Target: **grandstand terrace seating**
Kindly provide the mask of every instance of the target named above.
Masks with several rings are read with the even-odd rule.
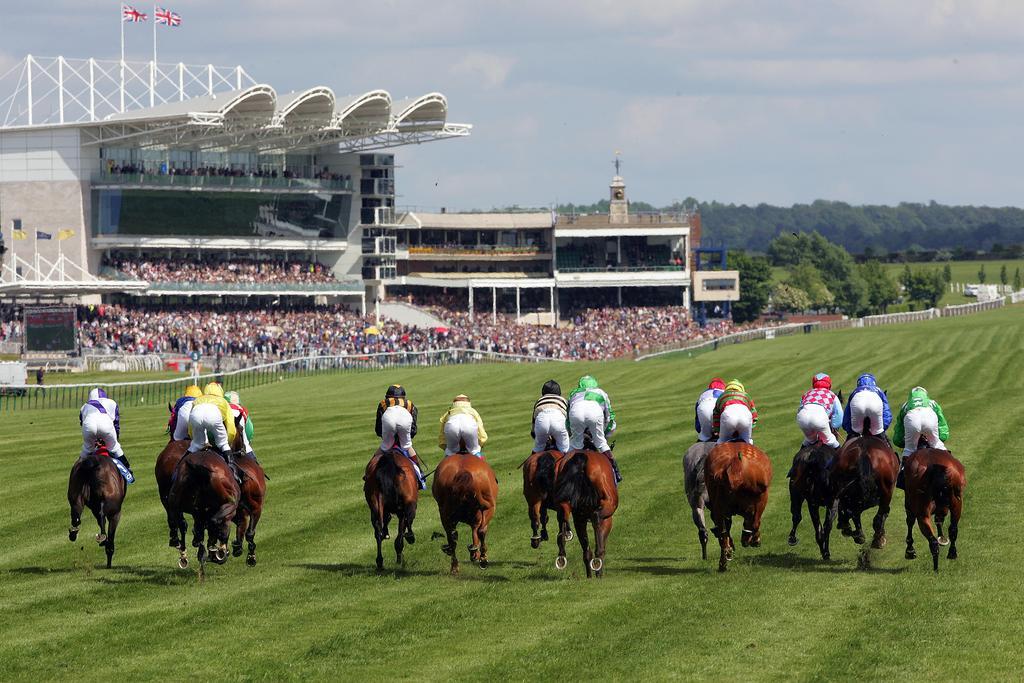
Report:
[[[114,279],[134,279],[143,280],[158,285],[172,283],[179,287],[204,283],[214,283],[227,289],[241,291],[256,285],[262,288],[282,286],[309,286],[310,291],[315,291],[319,285],[335,285],[339,284],[329,268],[317,262],[278,259],[224,258],[212,255],[197,258],[193,256],[174,258],[151,256],[132,256],[116,252],[103,259],[103,274]]]

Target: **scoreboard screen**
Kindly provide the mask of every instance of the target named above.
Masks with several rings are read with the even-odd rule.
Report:
[[[48,307],[44,308],[25,308],[24,314],[25,328],[25,352],[72,352],[76,350],[76,310],[71,307]]]

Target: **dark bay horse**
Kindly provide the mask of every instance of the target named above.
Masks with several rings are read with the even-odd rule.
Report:
[[[790,547],[798,544],[797,528],[802,518],[802,507],[805,502],[812,522],[815,538],[823,559],[829,559],[828,537],[824,535],[819,508],[824,508],[827,522],[831,509],[832,493],[829,484],[829,465],[838,452],[836,448],[818,441],[813,444],[802,446],[794,458],[789,477],[789,488],[791,503],[792,528],[788,540]]]
[[[198,549],[197,553],[200,564],[200,575],[204,575],[207,552],[211,561],[222,565],[226,560],[228,553],[229,524],[236,514],[241,496],[240,488],[228,465],[220,454],[209,448],[185,455],[177,465],[168,498],[170,509],[168,515],[173,521],[169,524],[171,536],[177,541],[177,547],[180,553],[179,566],[184,569],[188,564],[185,546],[185,528],[184,514],[191,514],[193,518],[193,538],[192,545]],[[207,548],[203,546],[204,534],[208,540]]]
[[[485,460],[465,452],[460,452],[444,458],[435,470],[432,493],[439,507],[440,517],[446,536],[446,543],[441,549],[451,557],[451,574],[457,574],[459,570],[457,555],[457,526],[461,521],[472,528],[472,542],[468,547],[471,560],[484,569],[488,566],[486,535],[496,507],[498,491],[497,481],[494,472]]]
[[[171,531],[169,543],[169,547],[177,547],[177,536],[173,531],[176,527],[170,513],[168,498],[175,469],[180,461],[184,456],[190,444],[190,440],[175,440],[171,439],[157,456],[155,467],[155,477],[161,502],[167,515],[168,526]]]
[[[235,458],[236,465],[242,474],[241,497],[233,520],[236,526],[235,539],[232,543],[232,553],[236,558],[242,554],[242,543],[243,535],[248,545],[246,562],[249,567],[257,565],[255,535],[257,526],[261,518],[266,492],[266,475],[261,465],[254,458],[241,454]]]
[[[765,453],[755,446],[742,442],[732,442],[716,445],[707,456],[705,467],[705,481],[707,487],[714,532],[719,541],[721,549],[719,571],[724,573],[734,553],[734,543],[730,534],[732,515],[741,515],[744,524],[741,540],[743,546],[759,547],[761,542],[760,531],[761,518],[768,499],[768,492],[772,478],[771,461]]]
[[[562,462],[557,475],[554,494],[554,499],[558,507],[560,529],[568,530],[568,516],[571,515],[578,539],[583,552],[583,559],[587,577],[602,577],[607,540],[612,527],[612,517],[618,506],[618,493],[611,464],[608,458],[595,450],[586,449],[568,454]],[[572,537],[561,531],[558,536],[558,555],[555,568],[564,569],[567,563],[564,543]],[[590,550],[587,523],[593,526],[595,541],[595,551]]]
[[[707,456],[717,443],[712,441],[695,443],[687,451],[683,459],[684,483],[684,491],[691,509],[693,521],[698,531],[698,536],[701,547],[702,559],[707,560],[707,546],[709,535],[704,513],[709,504],[707,489],[705,482],[705,463]]]
[[[394,544],[397,564],[403,564],[404,542],[415,543],[415,537],[412,527],[415,518],[419,491],[415,469],[410,459],[394,448],[368,463],[364,476],[364,495],[370,511],[370,519],[374,532],[377,548],[376,564],[378,571],[383,570],[382,542],[388,537],[387,529],[392,515],[398,519],[398,527]]]
[[[552,496],[558,469],[563,461],[565,455],[557,449],[551,448],[533,453],[520,465],[523,471],[523,493],[526,500],[532,530],[531,547],[535,549],[539,547],[542,541],[550,540],[547,529],[548,511],[557,509]]]
[[[97,452],[77,460],[71,469],[68,487],[68,499],[70,506],[70,515],[69,540],[73,542],[77,539],[81,524],[81,515],[84,508],[88,507],[96,519],[99,526],[99,532],[96,536],[97,543],[106,549],[106,566],[110,569],[115,549],[115,537],[120,518],[122,505],[126,494],[126,482],[102,445]]]
[[[886,545],[885,522],[889,512],[899,466],[898,460],[888,441],[881,437],[870,435],[850,438],[842,446],[834,459],[829,474],[829,478],[833,501],[823,529],[824,541],[823,558],[827,559],[828,543],[832,523],[838,513],[841,519],[846,514],[854,523],[853,539],[856,544],[863,544],[866,540],[861,521],[862,512],[873,507],[878,508],[873,520],[873,536],[870,548],[881,549]]]
[[[906,457],[904,464],[905,490],[905,504],[908,528],[906,558],[913,559],[917,556],[913,546],[913,528],[915,521],[928,542],[933,561],[933,570],[938,571],[939,550],[943,521],[949,515],[949,547],[947,559],[954,560],[958,556],[956,545],[966,483],[965,471],[962,463],[947,450],[923,448]]]

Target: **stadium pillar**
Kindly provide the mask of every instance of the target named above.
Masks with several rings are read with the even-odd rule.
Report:
[[[555,289],[552,285],[549,289],[550,304],[550,308],[552,323],[552,327],[557,327],[557,315],[555,309]]]
[[[515,288],[516,300],[516,321],[518,325],[521,322],[520,305],[520,289],[518,286]]]
[[[618,307],[622,308],[622,287],[620,286],[618,287],[617,288],[617,295]]]
[[[496,324],[496,287],[492,287],[492,324]]]
[[[471,322],[474,318],[474,312],[473,289],[471,281],[468,285],[468,306],[469,318]]]

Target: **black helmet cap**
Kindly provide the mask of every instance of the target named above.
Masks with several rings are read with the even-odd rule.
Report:
[[[407,395],[404,389],[401,385],[395,384],[388,387],[385,397],[388,398],[403,398]]]
[[[542,387],[541,395],[561,395],[562,391],[560,386],[558,382],[552,379],[546,382]]]

